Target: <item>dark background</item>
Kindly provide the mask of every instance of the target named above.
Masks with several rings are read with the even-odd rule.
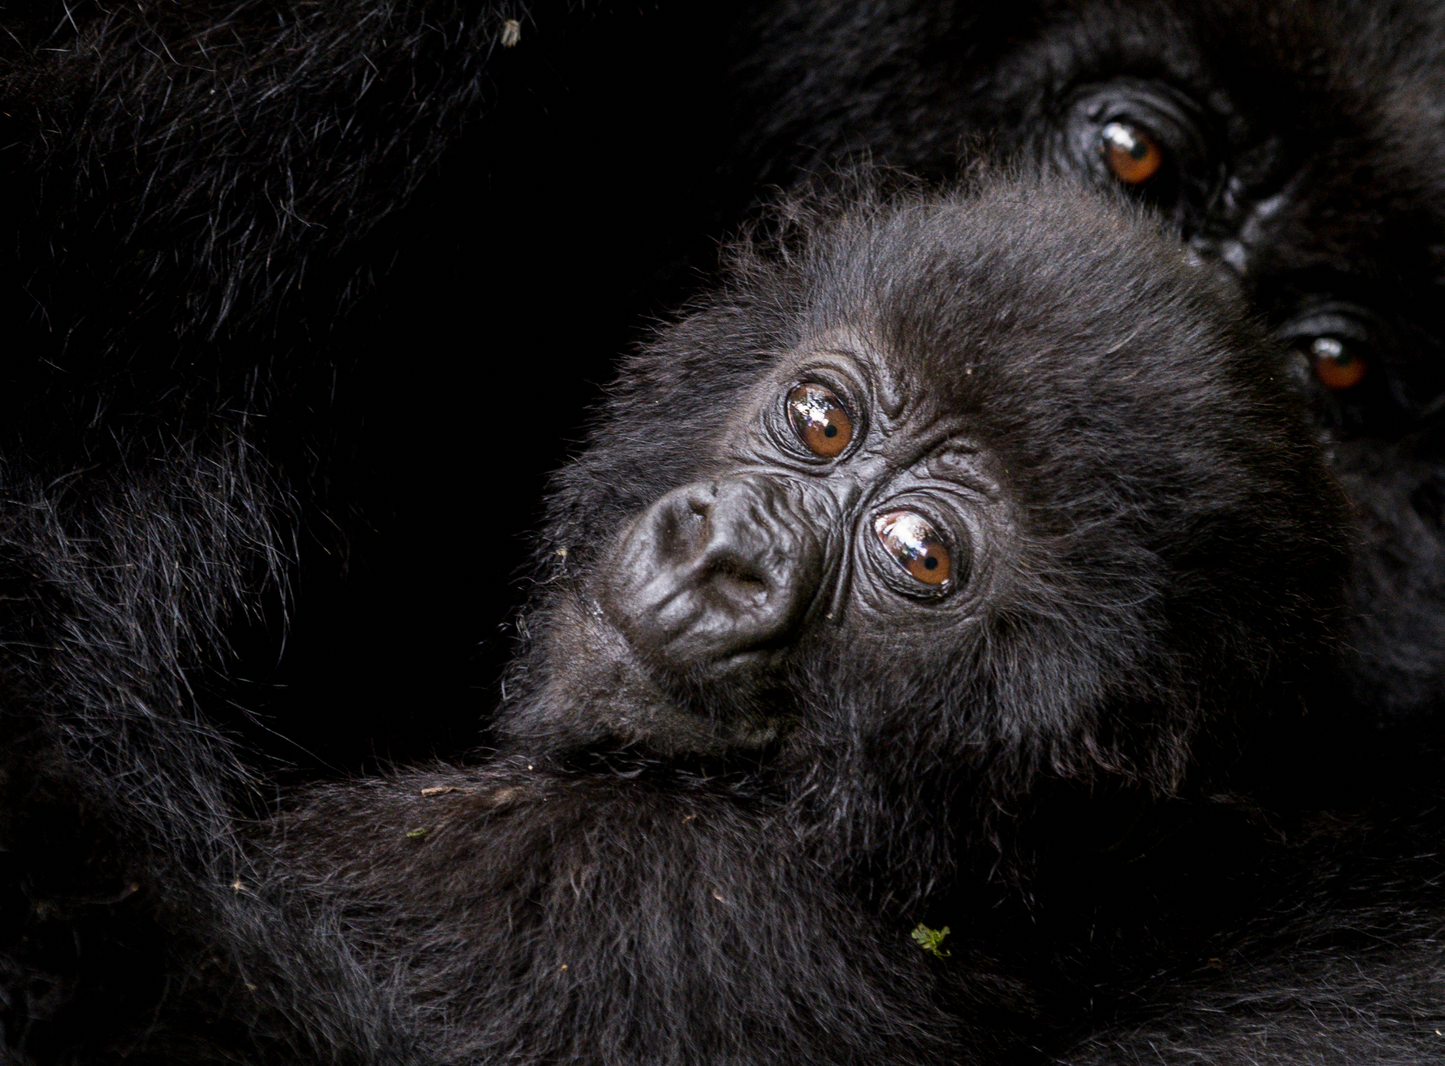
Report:
[[[702,284],[723,238],[748,203],[747,180],[730,172],[721,133],[740,120],[724,91],[738,5],[598,6],[543,34],[525,23],[522,43],[490,57],[496,101],[448,151],[412,201],[363,246],[379,273],[375,290],[344,318],[329,347],[355,366],[338,374],[336,452],[324,479],[334,502],[308,522],[281,656],[276,609],[253,629],[241,660],[257,672],[233,698],[249,713],[235,720],[255,745],[292,763],[298,772],[372,769],[380,763],[459,755],[485,741],[485,720],[498,699],[501,669],[514,645],[512,615],[526,593],[523,572],[545,479],[584,436],[586,411],[612,373],[614,359]]]

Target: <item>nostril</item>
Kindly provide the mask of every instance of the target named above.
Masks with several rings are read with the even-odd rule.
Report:
[[[702,487],[698,487],[686,494],[686,507],[697,515],[706,516],[716,502],[717,494],[717,487],[715,483]]]
[[[708,508],[689,499],[684,507],[667,507],[660,516],[657,528],[657,545],[662,558],[674,561],[682,561],[694,557],[708,536]]]

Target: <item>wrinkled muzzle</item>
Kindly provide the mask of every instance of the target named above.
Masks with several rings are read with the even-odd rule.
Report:
[[[662,668],[683,673],[725,673],[762,664],[793,639],[825,580],[825,552],[821,537],[805,512],[802,488],[759,474],[729,480],[693,484],[668,493],[637,518],[615,550],[602,600],[604,609],[641,657]]]

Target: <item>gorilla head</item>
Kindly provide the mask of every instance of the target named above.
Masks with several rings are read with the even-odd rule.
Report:
[[[872,838],[875,831],[917,818],[937,824],[940,797],[961,797],[969,812],[949,821],[990,834],[999,809],[1014,810],[1039,775],[1088,780],[1101,773],[1164,791],[1176,787],[1196,753],[1236,747],[1235,728],[1292,702],[1327,644],[1343,551],[1341,502],[1286,394],[1283,364],[1207,271],[1191,267],[1132,210],[1064,186],[1009,182],[955,198],[866,202],[841,215],[797,209],[773,250],[740,249],[726,290],[628,362],[586,453],[558,480],[539,656],[524,667],[531,695],[513,705],[504,728],[530,751],[631,748],[664,758],[741,756],[766,767],[762,776]]]

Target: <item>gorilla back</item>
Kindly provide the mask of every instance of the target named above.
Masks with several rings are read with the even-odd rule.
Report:
[[[1054,922],[1047,946],[1025,935],[1030,895],[1062,869],[1096,898],[1122,885],[1131,828],[1227,781],[1270,722],[1288,728],[1328,660],[1343,588],[1345,509],[1287,388],[1276,352],[1241,320],[1231,296],[1126,207],[1056,184],[996,182],[947,198],[866,199],[844,211],[792,207],[774,239],[739,246],[722,289],[627,362],[582,456],[559,475],[539,553],[545,579],[528,623],[538,639],[513,672],[503,754],[476,770],[439,769],[312,791],[261,842],[277,876],[336,919],[378,982],[396,982],[428,1044],[443,1061],[850,1063],[998,1059],[1077,1019],[1085,995],[1060,963],[1119,933]],[[919,925],[951,914],[951,941]]]

